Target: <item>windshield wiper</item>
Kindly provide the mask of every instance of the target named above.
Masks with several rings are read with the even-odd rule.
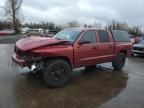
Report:
[[[56,38],[54,39],[61,40],[64,42],[70,42],[71,44],[71,41],[64,39]]]
[[[60,38],[56,38],[54,39],[61,40]]]

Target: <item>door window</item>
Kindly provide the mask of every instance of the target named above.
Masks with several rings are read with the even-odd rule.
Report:
[[[108,32],[103,30],[99,30],[101,31],[98,31],[99,35],[99,41],[102,42],[109,42],[110,41]]]
[[[96,43],[96,32],[94,31],[90,31],[86,32],[80,40],[80,42],[86,42],[84,41],[91,43]]]

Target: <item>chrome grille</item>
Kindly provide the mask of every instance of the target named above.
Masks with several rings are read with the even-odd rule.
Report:
[[[144,48],[134,47],[133,50],[144,51]]]

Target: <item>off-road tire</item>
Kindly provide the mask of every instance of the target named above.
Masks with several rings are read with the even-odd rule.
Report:
[[[43,77],[45,83],[48,87],[52,87],[56,88],[57,87],[61,87],[67,84],[67,83],[70,79],[71,69],[70,65],[65,61],[60,59],[54,59],[49,61],[45,64],[44,68]]]
[[[124,67],[126,60],[126,54],[124,53],[119,53],[116,58],[112,63],[113,68],[116,70],[120,70]]]

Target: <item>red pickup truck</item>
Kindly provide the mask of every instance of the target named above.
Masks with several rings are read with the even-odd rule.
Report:
[[[131,52],[132,46],[129,38],[127,32],[116,30],[111,30],[113,31],[101,29],[85,28],[70,28],[62,31],[57,34],[52,38],[40,37],[30,37],[24,38],[16,42],[15,49],[14,53],[12,58],[14,62],[18,64],[22,67],[27,67],[33,72],[42,72],[44,80],[47,85],[51,87],[58,87],[62,86],[66,84],[70,78],[71,73],[73,68],[97,66],[96,65],[96,64],[108,62],[112,62],[112,66],[117,70],[121,69],[124,65],[126,60],[126,56],[131,54]]]

